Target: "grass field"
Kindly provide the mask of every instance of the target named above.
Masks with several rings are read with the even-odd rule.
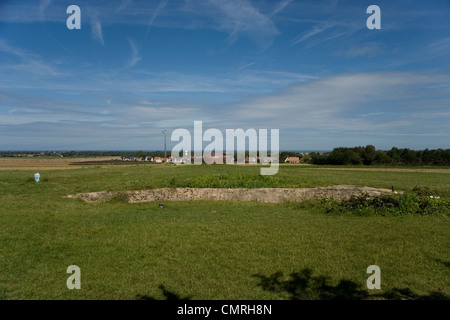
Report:
[[[281,166],[278,175],[265,177],[259,176],[259,168],[254,166],[195,166],[131,165],[127,166],[91,166],[87,168],[41,171],[41,183],[34,183],[33,170],[0,170],[0,299],[328,299],[339,298],[343,299],[448,298],[450,294],[450,223],[448,215],[366,216],[327,214],[317,206],[303,207],[294,203],[268,204],[253,202],[217,202],[205,201],[164,203],[164,210],[154,202],[131,204],[118,201],[90,204],[78,199],[65,198],[69,194],[108,190],[133,190],[164,187],[315,187],[342,184],[350,184],[409,191],[418,185],[434,188],[441,197],[450,197],[450,172],[416,172],[341,170],[342,168],[306,166]],[[68,265],[78,265],[81,269],[81,290],[69,290],[66,285]],[[378,265],[381,270],[381,290],[367,290],[368,265]]]

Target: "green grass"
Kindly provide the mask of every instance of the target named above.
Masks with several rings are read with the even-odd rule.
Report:
[[[355,184],[387,188],[395,185],[397,190],[412,190],[417,184],[432,188],[447,198],[450,188],[448,174],[408,172],[385,172],[322,170],[316,167],[281,166],[278,175],[261,179],[258,166],[205,166],[128,166],[47,171],[41,171],[42,183],[34,183],[32,171],[0,171],[0,299],[163,299],[168,297],[198,299],[308,299],[342,297],[342,288],[353,298],[383,299],[397,297],[401,294],[421,298],[450,296],[450,264],[449,237],[450,223],[448,215],[366,216],[327,214],[321,206],[302,207],[295,203],[267,204],[252,202],[167,202],[161,210],[156,202],[131,204],[120,201],[92,204],[64,197],[69,194],[106,190],[126,190],[176,186],[253,187],[313,187],[340,184]],[[70,290],[66,288],[67,267],[74,264],[81,268],[81,290]],[[367,267],[374,264],[381,267],[381,290],[366,289]]]

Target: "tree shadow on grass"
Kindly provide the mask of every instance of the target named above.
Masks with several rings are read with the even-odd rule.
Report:
[[[408,288],[398,289],[400,288],[394,288],[378,296],[391,300],[450,300],[450,297],[446,295],[440,291],[432,291],[427,295],[419,295],[413,292]]]
[[[293,273],[290,274],[290,278],[286,280],[282,280],[283,276],[283,272],[276,272],[268,277],[257,274],[253,276],[260,279],[260,283],[258,284],[263,290],[278,293],[288,293],[291,300],[360,300],[368,297],[368,291],[361,289],[359,285],[349,280],[342,280],[335,286],[329,284],[330,278],[323,276],[312,276],[312,269],[303,269],[302,271]]]
[[[166,289],[164,285],[159,285],[159,287],[158,287],[161,291],[161,292],[164,297],[164,299],[158,299],[151,296],[145,295],[141,295],[139,294],[136,296],[137,300],[190,300],[191,298],[190,296],[182,297],[179,295],[173,292]]]
[[[289,299],[294,300],[362,300],[370,298],[378,298],[396,300],[448,300],[450,297],[439,291],[434,291],[427,295],[417,295],[408,288],[399,289],[395,288],[382,293],[370,294],[368,289],[355,282],[345,279],[341,279],[337,285],[330,284],[332,278],[324,276],[313,276],[313,271],[307,268],[297,272],[291,273],[288,279],[283,279],[283,272],[277,272],[268,276],[258,274],[252,275],[260,280],[258,284],[263,290],[281,294],[286,292],[289,296]]]
[[[450,268],[450,261],[446,261],[439,259],[433,259],[436,261],[444,265],[445,267]]]

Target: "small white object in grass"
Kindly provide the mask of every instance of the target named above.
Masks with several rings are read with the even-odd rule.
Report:
[[[39,173],[36,173],[34,174],[35,182],[40,182],[40,174]]]

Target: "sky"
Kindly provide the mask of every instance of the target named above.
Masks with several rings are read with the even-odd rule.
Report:
[[[381,151],[395,147],[419,150],[450,147],[450,1],[386,0],[275,0],[158,0],[152,1],[122,0],[94,1],[70,0],[12,1],[0,0],[0,150],[163,150],[164,144],[163,130],[169,130],[168,149],[178,143],[169,140],[172,130],[183,128],[193,132],[194,121],[203,121],[203,129],[216,128],[224,132],[228,129],[279,129],[279,150],[331,150],[335,147],[372,146]],[[81,14],[81,29],[69,29],[65,23],[72,14],[66,12],[70,4],[79,6]],[[365,12],[370,5],[377,5],[381,11],[381,29],[368,29],[366,21],[372,14]]]

